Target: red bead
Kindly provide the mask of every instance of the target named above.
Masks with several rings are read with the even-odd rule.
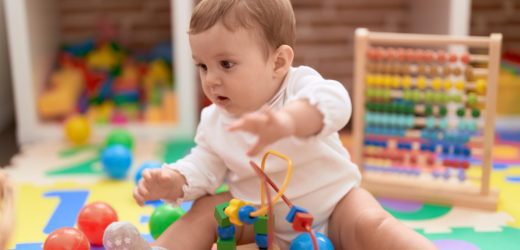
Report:
[[[415,60],[415,54],[414,50],[410,49],[406,49],[405,53],[405,57],[407,61],[411,61],[410,62]]]
[[[378,53],[381,60],[386,60],[388,56],[388,52],[383,48],[381,46],[378,50]]]
[[[398,48],[396,54],[397,52],[397,59],[400,61],[404,61],[406,58],[405,50],[402,48]]]
[[[426,158],[426,163],[429,165],[433,165],[435,162],[434,156],[430,155]]]
[[[397,53],[395,49],[393,48],[388,48],[387,50],[387,54],[388,60],[393,60],[397,59]]]
[[[469,62],[469,56],[468,54],[465,54],[461,55],[460,59],[464,64],[468,64]]]
[[[371,48],[369,49],[368,49],[367,53],[367,57],[371,60],[376,60],[377,58],[377,52],[375,48]]]
[[[436,58],[438,62],[442,64],[446,62],[446,53],[444,51],[440,50],[437,53]]]
[[[313,217],[311,214],[298,212],[299,213],[296,213],[295,217],[292,223],[292,227],[295,231],[299,232],[303,232],[307,231],[307,228],[311,228],[312,227]]]
[[[457,61],[457,56],[454,54],[452,53],[450,54],[448,60],[449,58],[449,61],[453,63]]]
[[[77,221],[78,227],[87,237],[92,245],[102,245],[103,241],[103,235],[106,228],[113,222],[118,221],[118,217],[115,211],[111,206],[106,203],[102,202],[93,202],[83,207],[79,213]]]
[[[434,52],[430,50],[426,51],[425,51],[423,55],[424,59],[423,57],[424,61],[428,62],[432,62],[433,60],[433,54]]]
[[[464,169],[468,169],[470,165],[471,164],[467,161],[461,161],[460,163],[459,161],[459,166]]]
[[[422,50],[421,50],[416,50],[415,53],[415,61],[421,62],[422,60],[423,62],[424,54]]]

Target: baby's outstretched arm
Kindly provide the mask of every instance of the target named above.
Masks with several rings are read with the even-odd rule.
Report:
[[[314,106],[310,104],[306,99],[291,102],[279,111],[274,111],[266,107],[256,112],[246,114],[229,127],[230,131],[242,130],[254,134],[258,136],[257,142],[249,150],[247,154],[251,156],[255,155],[261,152],[263,148],[283,138],[291,136],[306,137],[317,134],[323,128],[323,116],[319,110]]]
[[[178,171],[167,168],[161,168],[159,169],[147,169],[142,173],[142,177],[138,184],[135,188],[133,194],[134,198],[139,205],[143,206],[145,201],[161,199],[170,200],[176,200],[183,195],[182,187],[186,184],[186,179]]]

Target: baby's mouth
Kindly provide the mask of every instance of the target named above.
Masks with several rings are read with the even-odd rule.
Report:
[[[220,95],[216,97],[215,103],[219,105],[224,105],[229,102],[230,99],[229,98],[225,96],[220,96]]]

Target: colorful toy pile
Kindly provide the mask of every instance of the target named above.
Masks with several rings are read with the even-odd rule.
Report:
[[[165,122],[172,123],[177,119],[176,96],[173,90],[173,82],[171,60],[171,45],[158,46],[149,54],[144,56],[132,55],[128,50],[113,42],[102,42],[96,43],[90,39],[82,43],[63,47],[58,57],[58,62],[38,100],[38,111],[41,119],[48,120],[61,119],[75,113],[86,114],[91,121],[102,124],[114,123],[118,124],[130,122],[161,123]]]

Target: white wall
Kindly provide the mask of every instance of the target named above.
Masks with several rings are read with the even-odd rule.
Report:
[[[4,7],[4,0],[0,0],[0,131],[4,129],[6,125],[13,120],[13,114],[14,112],[11,82],[9,62],[9,57],[7,43],[7,35],[5,18]]]

